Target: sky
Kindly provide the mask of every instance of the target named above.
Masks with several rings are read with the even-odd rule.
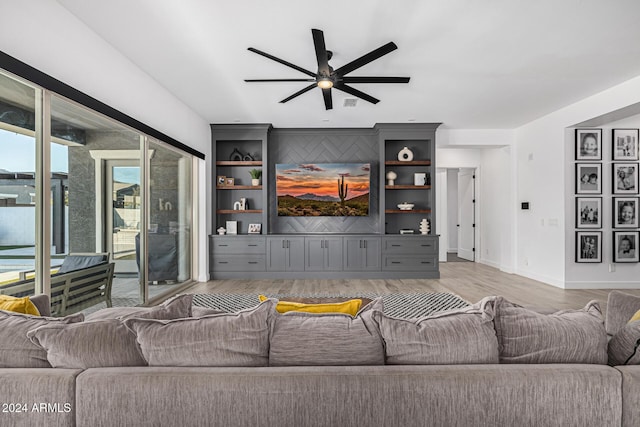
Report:
[[[318,163],[314,164],[276,164],[276,178],[277,196],[285,195],[298,196],[309,193],[321,196],[330,196],[338,198],[338,180],[344,175],[344,182],[349,185],[346,200],[369,193],[370,183],[370,164],[360,163],[339,164],[335,163]]]
[[[0,169],[4,169],[11,172],[35,172],[35,138],[3,130],[0,130]],[[68,163],[67,146],[54,143],[51,146],[51,168],[52,172],[63,172],[68,173]]]

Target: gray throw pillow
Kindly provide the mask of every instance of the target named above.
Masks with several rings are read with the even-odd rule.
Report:
[[[223,313],[197,318],[187,318],[167,321],[159,320],[133,318],[125,320],[124,324],[135,333],[144,357],[150,366],[199,366],[222,367],[252,367],[268,365],[269,338],[269,324],[275,312],[275,300],[268,299],[253,308],[233,313]]]
[[[138,348],[134,334],[118,319],[106,319],[65,325],[46,325],[30,331],[26,334],[33,343],[45,349],[49,363],[55,368],[71,368],[84,369],[102,367],[145,366],[146,363]]]
[[[613,336],[623,329],[627,323],[640,308],[640,297],[618,291],[611,291],[608,296],[606,319],[606,329],[608,334]]]
[[[564,363],[607,364],[607,338],[602,315],[599,305],[595,300],[590,302],[581,310],[564,310],[548,315],[537,313],[507,301],[500,296],[496,301],[496,313],[494,322],[499,345],[501,363],[521,363],[525,364]]]
[[[608,349],[609,364],[612,366],[623,365],[640,365],[640,320],[626,324],[609,342]]]
[[[499,364],[498,344],[493,324],[495,297],[488,297],[471,306],[443,312],[415,319],[399,319],[380,314],[376,316],[385,345],[386,364],[416,364],[423,365],[446,364]]]
[[[276,314],[272,325],[269,355],[269,366],[282,366],[363,365],[384,365],[384,349],[378,326],[373,317],[374,313],[380,313],[383,309],[382,298],[376,298],[353,317],[347,314],[335,313],[310,313],[290,311],[284,314]]]
[[[168,300],[157,306],[149,307],[115,307],[102,309],[87,315],[85,320],[89,321],[109,319],[117,319],[122,320],[133,317],[166,320],[191,317],[191,310],[193,294],[185,294],[176,296]]]
[[[27,336],[28,331],[44,325],[61,324],[66,324],[82,322],[84,318],[83,314],[76,314],[61,318],[56,318],[35,316],[4,311],[0,311],[0,368],[50,368],[51,366],[47,359],[47,354],[45,350],[39,346],[31,342]]]

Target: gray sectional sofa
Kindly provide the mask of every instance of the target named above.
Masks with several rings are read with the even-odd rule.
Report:
[[[7,363],[22,364],[6,354],[9,345],[2,334],[12,327],[15,316],[0,313],[0,426],[24,426],[403,426],[640,426],[640,366],[607,366],[605,327],[594,303],[584,309],[550,315],[534,314],[500,299],[490,299],[461,310],[414,321],[387,318],[374,308],[363,308],[355,318],[345,315],[274,314],[272,300],[242,314],[224,314],[190,307],[190,298],[183,296],[155,308],[106,309],[88,316],[84,321],[69,319],[28,331],[31,346],[22,358],[43,363],[42,354],[56,367],[7,367]],[[630,326],[625,323],[640,307],[640,299],[613,292],[610,298],[606,330],[615,337]],[[138,355],[126,351],[105,359],[103,353],[116,353],[131,343],[108,334],[125,330],[136,337]],[[141,355],[150,366],[123,366]],[[268,342],[256,345],[255,334],[267,334]],[[84,346],[90,331],[96,335],[96,343]],[[385,356],[379,364],[376,346],[378,341]],[[558,350],[563,344],[552,340],[563,337],[567,351]],[[474,354],[485,363],[472,363]],[[357,360],[370,360],[369,365],[360,365]],[[496,336],[487,333],[492,324]],[[107,366],[115,360],[121,366]],[[328,364],[310,366],[323,360]],[[261,322],[268,319],[266,331]],[[228,342],[220,343],[226,333]],[[572,357],[581,363],[569,363]],[[307,366],[284,366],[288,363]]]

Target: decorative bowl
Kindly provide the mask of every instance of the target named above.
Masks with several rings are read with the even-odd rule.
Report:
[[[397,205],[400,210],[412,210],[415,205],[411,203],[404,202]]]

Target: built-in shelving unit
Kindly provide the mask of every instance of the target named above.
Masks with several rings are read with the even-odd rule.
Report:
[[[239,185],[234,185],[232,186],[218,186],[217,185],[216,190],[262,190],[262,186],[261,185],[257,186]]]
[[[430,185],[419,186],[413,185],[385,185],[385,189],[388,190],[427,190],[432,189]]]

